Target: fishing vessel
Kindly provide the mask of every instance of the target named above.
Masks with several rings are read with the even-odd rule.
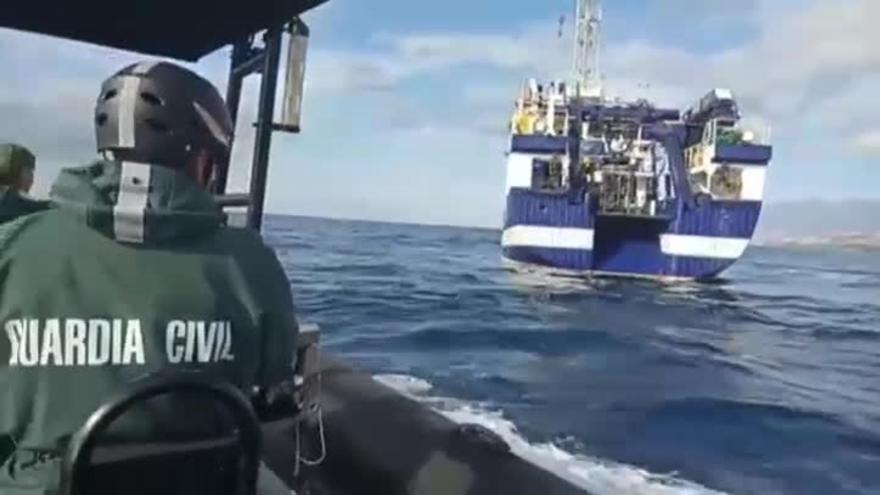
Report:
[[[600,0],[577,0],[572,78],[542,84],[532,78],[523,85],[512,117],[506,175],[506,198],[501,243],[504,257],[510,261],[599,276],[628,276],[667,279],[714,279],[743,255],[751,241],[761,211],[767,170],[772,157],[769,131],[745,127],[732,91],[719,88],[709,91],[686,110],[658,107],[646,99],[628,100],[607,97],[599,69],[601,10]]]

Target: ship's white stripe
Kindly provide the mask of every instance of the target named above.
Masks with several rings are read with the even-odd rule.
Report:
[[[507,247],[519,246],[524,247],[531,247],[592,250],[593,246],[594,233],[593,229],[517,225],[506,229],[502,235],[502,246]]]
[[[667,234],[661,234],[660,239],[661,251],[667,255],[705,258],[726,259],[737,259],[744,253],[749,243],[749,239],[743,238],[736,238]]]
[[[502,235],[502,247],[526,247],[593,250],[594,241],[594,229],[568,228],[518,225],[506,229]],[[661,250],[665,255],[720,259],[736,259],[742,256],[749,244],[749,239],[671,234],[661,234],[660,239]]]

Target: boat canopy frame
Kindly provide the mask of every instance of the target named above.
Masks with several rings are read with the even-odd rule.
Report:
[[[194,63],[205,56],[232,44],[226,99],[234,124],[237,124],[244,78],[253,74],[261,76],[249,191],[242,194],[225,194],[230,163],[220,164],[216,171],[214,193],[222,206],[247,206],[247,226],[259,230],[262,224],[272,133],[276,131],[299,132],[287,125],[275,123],[274,113],[283,33],[302,23],[299,15],[329,0],[152,0],[148,2],[117,0],[31,0],[0,11],[0,27],[30,32],[153,56]]]

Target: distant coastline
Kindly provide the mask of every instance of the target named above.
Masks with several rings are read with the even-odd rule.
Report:
[[[880,199],[872,198],[831,201],[816,199],[767,204],[763,210],[754,239],[754,245],[774,246],[807,249],[839,248],[866,251],[880,251],[880,216],[875,213],[880,210]]]
[[[753,245],[799,247],[808,248],[839,247],[875,251],[880,249],[880,215],[875,214],[880,210],[880,199],[830,200],[805,200],[764,204],[753,240]],[[324,219],[342,222],[365,222],[375,224],[404,224],[423,225],[438,228],[460,228],[484,231],[499,235],[502,213],[498,212],[498,225],[477,225],[459,224],[453,221],[445,222],[439,220],[430,222],[403,218],[359,218],[355,215],[350,216],[318,212],[273,212],[267,212],[267,219],[274,217],[288,217]],[[244,212],[240,209],[229,210],[231,224],[240,226],[244,224]]]
[[[820,236],[765,238],[756,240],[755,245],[781,247],[810,248],[843,248],[869,251],[880,250],[880,233],[846,233]]]

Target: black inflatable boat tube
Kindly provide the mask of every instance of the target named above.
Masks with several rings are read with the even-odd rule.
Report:
[[[459,425],[438,413],[340,362],[324,354],[322,358],[321,393],[320,399],[327,455],[319,466],[302,468],[301,476],[311,493],[406,495],[493,495],[497,494],[582,495],[586,492],[557,476],[511,453],[505,443],[491,432],[475,425]],[[292,422],[283,421],[264,427],[264,461],[291,486],[299,485],[294,477],[295,439]],[[304,428],[302,439],[306,456],[313,458],[321,453],[315,421]]]

